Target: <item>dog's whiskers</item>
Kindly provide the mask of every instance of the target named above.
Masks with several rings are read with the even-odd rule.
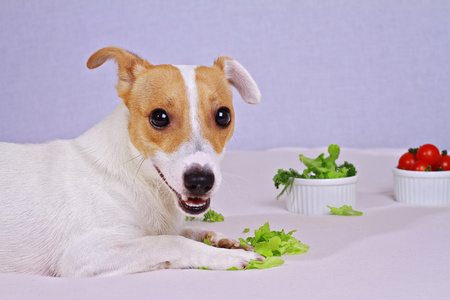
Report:
[[[248,178],[239,174],[235,173],[230,173],[223,171],[222,172],[223,178],[236,180],[238,182],[242,182],[242,181],[246,183],[246,184],[250,184],[251,182],[252,181]]]
[[[140,154],[128,160],[121,164],[121,166],[122,166],[140,157],[144,157],[142,156],[144,155]]]
[[[134,175],[133,183],[132,188],[133,188],[137,178],[139,172],[145,160],[145,157],[141,155],[137,156],[136,158],[140,156],[141,158],[138,163],[137,165],[137,169]]]
[[[248,178],[236,173],[229,173],[225,171],[222,171],[222,173],[221,192],[230,197],[234,196],[233,191],[233,187],[244,185],[250,185],[252,181]]]

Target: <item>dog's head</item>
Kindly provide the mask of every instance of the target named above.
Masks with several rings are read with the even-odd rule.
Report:
[[[130,118],[128,130],[131,143],[146,160],[146,172],[156,174],[173,192],[179,208],[185,213],[193,215],[201,213],[208,209],[211,197],[221,183],[220,163],[227,143],[233,134],[234,126],[234,113],[230,85],[234,86],[247,103],[255,104],[260,102],[261,96],[258,87],[245,68],[236,61],[226,57],[220,57],[211,67],[193,66],[154,65],[129,52],[119,48],[108,47],[100,50],[92,55],[86,64],[90,69],[97,68],[109,59],[114,59],[119,65],[119,80],[116,87],[120,96],[129,110]]]

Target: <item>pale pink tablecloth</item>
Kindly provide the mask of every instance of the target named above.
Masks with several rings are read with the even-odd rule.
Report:
[[[277,190],[273,187],[272,178],[278,168],[302,168],[298,160],[298,154],[314,157],[327,149],[315,149],[277,149],[263,152],[233,151],[227,153],[223,163],[224,181],[221,190],[212,203],[212,208],[225,215],[225,222],[219,223],[194,222],[189,225],[201,226],[219,231],[234,237],[247,237],[242,232],[244,228],[255,229],[269,221],[273,230],[298,230],[293,235],[311,247],[308,253],[294,256],[283,256],[285,265],[273,269],[240,271],[165,270],[133,275],[104,278],[69,279],[7,274],[0,274],[0,299],[229,299],[450,299],[450,207],[414,207],[395,202],[393,196],[392,169],[403,149],[374,149],[366,150],[342,149],[340,160],[348,160],[356,165],[359,177],[356,209],[363,211],[364,215],[360,217],[324,216],[304,216],[288,212],[285,207],[285,199],[276,200]]]

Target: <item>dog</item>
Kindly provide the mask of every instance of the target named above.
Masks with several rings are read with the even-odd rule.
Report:
[[[42,144],[24,144],[0,143],[0,272],[26,273],[62,277],[112,276],[170,268],[206,268],[222,270],[232,267],[244,268],[252,260],[265,260],[251,249],[243,249],[236,240],[228,238],[222,234],[201,229],[184,227],[185,216],[193,216],[203,213],[209,208],[211,199],[221,183],[220,165],[227,143],[233,134],[235,117],[230,86],[234,86],[246,103],[255,104],[261,101],[260,90],[246,69],[236,61],[224,56],[218,58],[211,67],[198,66],[154,65],[132,53],[117,47],[106,47],[93,54],[86,63],[89,69],[97,68],[108,60],[115,60],[118,65],[118,81],[116,88],[122,101],[110,115],[78,138],[71,140],[57,140]],[[214,248],[202,242],[205,238],[209,239]]]

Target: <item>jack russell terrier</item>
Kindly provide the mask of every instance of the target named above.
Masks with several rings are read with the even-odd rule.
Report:
[[[196,228],[183,228],[185,215],[195,216],[209,209],[211,196],[216,192],[221,182],[220,163],[224,154],[225,146],[231,137],[234,129],[234,115],[230,85],[234,86],[247,103],[254,104],[260,102],[261,94],[254,80],[241,64],[227,57],[219,57],[212,67],[196,66],[154,65],[130,52],[114,47],[106,47],[94,53],[87,62],[88,68],[95,69],[111,58],[118,63],[118,94],[123,100],[109,116],[84,134],[74,140],[57,140],[42,144],[22,144],[0,143],[0,272],[25,273],[66,277],[105,276],[143,272],[166,268],[190,268],[205,267],[213,269],[243,268],[253,259],[263,261],[263,257],[248,249],[240,249],[239,242],[220,234]],[[202,243],[208,237],[213,247]]]

